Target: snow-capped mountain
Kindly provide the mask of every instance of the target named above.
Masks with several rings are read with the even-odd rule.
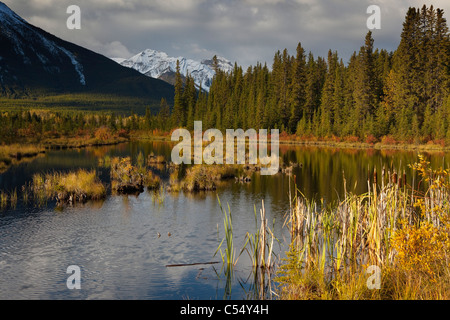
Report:
[[[112,59],[123,66],[134,69],[145,75],[153,78],[162,79],[169,82],[173,82],[173,76],[176,71],[177,59],[180,64],[180,72],[185,78],[188,74],[192,76],[196,85],[204,90],[209,91],[215,72],[213,68],[213,60],[196,61],[182,57],[169,57],[166,53],[150,49],[148,49],[128,59],[122,59],[118,58]],[[221,57],[217,57],[218,67],[225,72],[231,72],[233,69],[231,62]]]
[[[73,71],[77,74],[79,83],[85,87],[86,81],[82,66],[72,52],[57,44],[53,41],[45,36],[36,28],[30,25],[8,7],[0,1],[0,18],[2,35],[7,37],[14,51],[17,55],[22,60],[24,65],[32,65],[33,58],[37,58],[47,71],[51,73],[57,73],[61,71],[53,62],[55,59],[61,61],[68,58],[73,67]],[[1,66],[0,71],[2,71]]]
[[[87,49],[61,39],[41,29],[30,24],[0,1],[0,96],[19,98],[23,96],[39,96],[51,94],[82,92],[97,94],[109,94],[137,98],[141,98],[158,105],[162,97],[166,98],[168,101],[173,100],[173,86],[163,81],[147,77],[134,70],[121,66],[110,59]]]

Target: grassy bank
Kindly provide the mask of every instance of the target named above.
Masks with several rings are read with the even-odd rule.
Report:
[[[81,137],[68,137],[50,138],[42,140],[42,145],[47,149],[61,149],[80,148],[96,146],[112,145],[127,142],[130,140],[127,138],[117,136],[113,136],[103,139],[96,137],[92,137],[88,135]]]
[[[286,259],[279,272],[280,295],[281,299],[450,299],[450,173],[445,170],[432,170],[422,157],[420,162],[412,167],[421,175],[420,184],[427,184],[427,191],[422,193],[409,186],[402,185],[397,176],[382,174],[381,183],[369,182],[370,190],[367,194],[361,195],[346,194],[345,198],[336,205],[328,206],[308,200],[298,193],[290,212],[289,221],[292,242]]]
[[[280,133],[280,145],[306,146],[329,147],[344,149],[365,149],[388,150],[408,150],[428,152],[437,151],[450,151],[450,146],[444,140],[416,141],[399,141],[390,136],[383,137],[379,139],[371,138],[370,137],[364,140],[364,141],[356,137],[347,137],[343,138],[333,137],[324,138],[310,137],[302,137],[295,135],[289,135],[285,133]],[[134,131],[130,132],[130,138],[134,140],[141,140],[164,141],[171,142],[171,132],[166,132],[158,130],[148,131],[144,131]]]
[[[4,172],[11,166],[25,161],[29,161],[40,155],[45,153],[49,149],[60,149],[81,148],[95,146],[113,145],[130,141],[129,140],[128,132],[113,132],[107,128],[101,127],[92,132],[86,131],[80,131],[75,135],[48,134],[41,136],[30,137],[17,139],[16,143],[10,144],[0,145],[0,173]]]
[[[411,143],[405,143],[401,142],[391,143],[375,142],[377,143],[357,142],[324,140],[280,140],[280,144],[285,145],[304,146],[329,147],[341,149],[364,149],[387,150],[400,150],[411,151],[432,152],[434,151],[439,152],[446,151],[450,151],[450,146],[435,142],[430,142],[425,144]]]
[[[36,157],[41,154],[45,153],[45,149],[44,146],[24,144],[26,145],[16,144],[11,145],[0,145],[0,173],[1,173],[8,169],[12,165],[17,164],[21,162],[28,161]]]

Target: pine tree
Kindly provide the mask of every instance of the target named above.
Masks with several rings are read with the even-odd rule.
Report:
[[[180,63],[177,59],[176,71],[175,82],[175,91],[174,104],[172,118],[172,128],[180,127],[184,127],[186,124],[186,120],[185,116],[186,116],[184,105],[183,96],[183,83],[180,71]]]
[[[188,130],[193,130],[194,128],[194,116],[195,110],[194,110],[196,102],[196,93],[195,84],[194,80],[191,75],[187,74],[186,81],[183,93],[183,102],[185,105],[184,109],[186,113],[185,117],[186,119],[186,123],[185,123]]]
[[[303,113],[305,107],[306,95],[306,59],[305,52],[300,42],[297,47],[297,52],[296,57],[292,65],[293,69],[292,74],[292,78],[289,90],[290,115],[289,124],[289,130],[292,134],[296,131],[298,123]]]
[[[328,53],[327,71],[324,84],[322,91],[320,109],[320,136],[324,137],[330,135],[332,132],[332,126],[333,114],[332,110],[334,105],[335,93],[335,88],[336,72],[338,65],[338,60],[337,53],[333,53],[330,49]]]
[[[355,84],[355,92],[354,96],[355,100],[355,107],[359,112],[359,117],[360,121],[369,115],[373,115],[376,108],[376,104],[377,102],[375,90],[376,86],[375,71],[373,51],[373,45],[374,41],[370,30],[365,37],[365,44],[360,50],[358,57],[358,67],[357,80]]]
[[[160,105],[160,110],[158,116],[159,128],[163,129],[164,130],[168,130],[169,128],[169,122],[171,114],[170,113],[170,107],[167,102],[165,98],[161,98]]]

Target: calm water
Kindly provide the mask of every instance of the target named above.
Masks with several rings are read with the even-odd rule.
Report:
[[[231,279],[233,285],[229,289],[221,264],[178,267],[165,267],[172,264],[189,264],[221,261],[220,256],[212,257],[223,237],[223,215],[219,207],[217,195],[225,206],[229,205],[232,213],[235,245],[238,251],[244,246],[246,232],[256,232],[254,206],[259,210],[264,199],[269,222],[273,222],[273,229],[280,242],[275,249],[281,259],[288,246],[288,236],[283,224],[288,209],[289,183],[288,176],[280,174],[272,177],[254,176],[251,184],[227,183],[214,192],[195,194],[165,194],[163,204],[158,204],[152,192],[146,191],[138,196],[108,196],[104,202],[91,202],[83,206],[58,210],[51,201],[44,209],[31,204],[25,205],[20,201],[15,209],[10,208],[0,211],[0,299],[222,299],[226,298],[239,299],[251,296],[253,279],[247,253],[241,255]],[[368,171],[376,168],[380,173],[382,166],[406,170],[409,181],[413,177],[406,165],[417,161],[417,153],[358,150],[340,150],[282,146],[280,150],[286,164],[290,161],[302,164],[294,172],[297,186],[308,197],[333,202],[343,195],[343,176],[347,181],[347,189],[359,193],[366,192]],[[20,200],[20,188],[29,182],[35,172],[65,171],[80,168],[97,168],[102,181],[108,182],[109,170],[98,166],[98,159],[107,156],[131,156],[135,159],[141,150],[145,157],[152,152],[169,157],[172,145],[166,143],[140,142],[115,146],[50,152],[34,160],[12,168],[0,176],[0,190],[18,190]],[[81,290],[67,290],[67,267],[75,264],[81,268]],[[449,154],[428,155],[435,168],[450,163]]]

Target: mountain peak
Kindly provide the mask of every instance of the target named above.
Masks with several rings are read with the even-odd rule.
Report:
[[[162,81],[148,78],[135,71],[118,65],[102,55],[61,39],[47,32],[28,23],[2,2],[0,2],[0,96],[19,98],[26,96],[38,96],[50,94],[73,93],[106,94],[144,99],[154,105],[158,105],[162,97],[169,101],[173,99],[173,87]]]
[[[180,68],[180,72],[185,78],[188,74],[192,76],[196,85],[204,90],[209,91],[212,80],[215,74],[213,67],[212,59],[199,61],[182,57],[170,57],[167,53],[151,49],[147,49],[130,58],[124,60],[116,58],[112,59],[122,65],[136,70],[143,74],[153,78],[162,79],[173,84],[174,79],[174,75],[176,71],[177,59],[179,62]],[[222,57],[217,57],[220,69],[226,72],[231,72],[233,69],[231,62]]]

